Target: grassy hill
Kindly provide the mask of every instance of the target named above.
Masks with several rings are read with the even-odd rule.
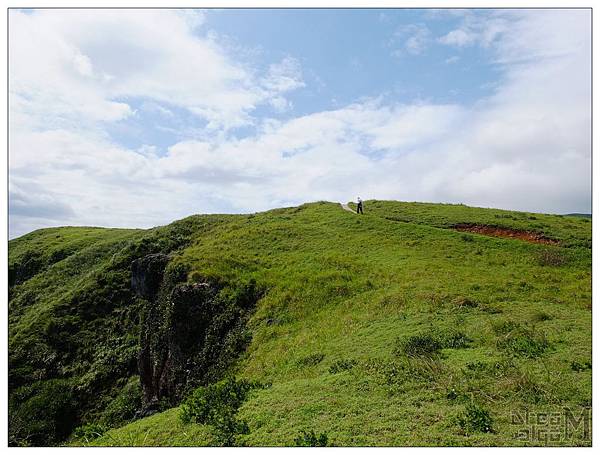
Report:
[[[527,412],[532,416],[568,410],[577,418],[591,408],[591,219],[436,204],[366,201],[364,216],[350,213],[333,203],[321,202],[249,215],[195,216],[152,230],[65,228],[39,230],[9,243],[10,296],[9,311],[10,444],[168,445],[216,445],[214,427],[181,421],[177,403],[163,404],[164,411],[136,420],[141,402],[137,366],[144,301],[131,290],[131,262],[152,253],[169,254],[168,271],[184,271],[184,281],[219,283],[217,299],[252,281],[261,292],[244,328],[249,342],[235,352],[219,344],[223,357],[232,358],[217,371],[261,384],[242,403],[236,418],[247,423],[248,431],[237,436],[236,443],[248,445],[293,445],[303,431],[326,435],[329,445],[591,445],[581,424],[568,433],[551,426],[525,436],[530,424],[517,422]],[[477,233],[492,225],[495,237]],[[205,385],[221,379],[214,373]],[[547,435],[560,431],[558,440]]]

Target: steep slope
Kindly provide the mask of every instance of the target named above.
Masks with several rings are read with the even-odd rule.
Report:
[[[118,231],[126,244],[167,242],[160,247],[119,249],[117,238],[104,251],[103,274],[116,259],[106,259],[118,249],[121,265],[154,252],[171,253],[169,269],[184,271],[187,283],[255,283],[262,292],[246,326],[253,337],[234,369],[237,376],[270,385],[253,391],[239,412],[251,431],[238,440],[247,445],[290,445],[303,429],[326,434],[331,445],[447,445],[591,444],[581,427],[557,441],[540,439],[542,433],[519,439],[514,436],[524,428],[513,423],[515,415],[570,409],[577,416],[591,406],[591,300],[591,221],[584,219],[448,205],[366,201],[364,215],[352,215],[334,203],[316,203],[252,215],[223,217],[195,217],[149,233]],[[55,324],[71,315],[60,311],[60,296],[73,287],[56,268],[67,258],[11,289],[11,376],[16,371],[14,387],[30,387],[41,374],[44,382],[69,379],[81,389],[83,369],[98,370],[98,360],[73,367],[73,358],[46,361],[55,369],[20,372],[32,366],[17,354],[37,348],[30,327],[45,318]],[[122,371],[109,370],[104,375],[106,398],[75,419],[80,423],[100,420],[135,384],[135,357],[139,349],[139,319],[104,329],[107,315],[143,304],[130,293],[122,298],[107,298],[111,309],[90,319],[95,325],[89,328],[104,349],[111,344],[103,329],[127,346],[111,352],[129,352]],[[90,442],[90,434],[72,442],[104,445],[214,445],[211,427],[179,422],[177,407],[109,431]],[[537,233],[558,243],[543,244],[455,231],[456,225],[481,225]],[[46,282],[54,282],[58,291],[39,302],[41,290]],[[179,224],[186,222],[188,227],[182,241],[169,243]],[[121,422],[135,417],[119,409]],[[482,419],[491,424],[490,431],[475,424]],[[121,268],[124,289],[130,269]],[[74,272],[73,283],[88,275]],[[70,299],[71,312],[82,306]]]
[[[9,395],[9,440],[12,445],[30,444],[41,445],[55,444],[67,437],[78,423],[104,417],[112,426],[132,418],[140,396],[137,362],[138,357],[141,302],[132,291],[130,269],[133,260],[151,253],[169,253],[188,244],[191,236],[205,231],[229,217],[189,217],[167,226],[146,231],[90,228],[61,228],[40,230],[9,242]]]

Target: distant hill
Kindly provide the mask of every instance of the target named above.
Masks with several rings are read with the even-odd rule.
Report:
[[[580,428],[556,441],[543,431],[521,440],[514,435],[528,429],[513,423],[515,414],[570,410],[577,416],[591,408],[591,223],[589,219],[439,204],[365,201],[363,216],[348,212],[337,203],[319,202],[248,215],[195,215],[159,228],[140,230],[67,227],[38,230],[9,242],[9,444],[14,445],[214,445],[222,443],[217,434],[226,425],[234,443],[253,446],[294,445],[388,446],[393,445],[592,445]],[[216,403],[210,412],[224,412],[234,403],[239,412],[226,414],[219,427],[182,421],[180,403],[199,387],[214,384],[226,377],[248,380],[252,387],[233,401],[234,389],[222,396],[211,387],[209,395],[195,395],[197,410],[203,410],[199,396]]]
[[[587,218],[591,219],[592,218],[592,214],[580,213],[571,213],[566,215],[567,216],[571,216],[578,217]]]

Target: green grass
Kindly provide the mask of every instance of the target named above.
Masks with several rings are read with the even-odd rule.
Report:
[[[580,431],[556,441],[514,439],[519,427],[510,423],[514,411],[547,412],[569,408],[576,413],[591,406],[591,369],[571,367],[591,361],[591,221],[583,218],[514,212],[453,205],[366,201],[364,215],[355,215],[332,203],[317,203],[256,214],[212,218],[194,217],[185,234],[185,241],[163,247],[174,255],[173,262],[188,267],[190,282],[215,277],[237,280],[254,278],[266,291],[249,323],[253,340],[234,370],[238,377],[273,385],[251,393],[238,415],[249,424],[250,433],[240,438],[245,445],[292,445],[304,433],[326,434],[329,445],[590,445]],[[91,255],[84,270],[68,273],[69,265],[54,264],[13,289],[11,301],[11,356],[23,345],[44,313],[56,308],[66,292],[77,293],[95,267],[107,267],[107,257],[123,255],[123,263],[135,254],[121,254],[123,241],[138,244],[148,232],[115,230],[76,251]],[[180,423],[178,407],[113,429],[94,441],[73,440],[71,444],[114,445],[209,445],[215,443],[209,426]],[[449,228],[457,223],[477,223],[539,232],[560,242],[556,247],[457,232]],[[32,245],[44,251],[61,246],[35,232],[9,248],[13,263]],[[410,356],[397,346],[429,335],[445,340],[434,345],[436,356]],[[153,244],[171,237],[164,226],[162,233],[154,234]],[[120,329],[135,335],[135,320]],[[25,294],[36,303],[24,306]],[[477,431],[490,423],[492,431]],[[103,403],[97,404],[99,416]]]
[[[164,441],[169,441],[170,446],[210,446],[214,442],[208,427],[195,424],[185,424],[180,421],[178,408],[173,408],[162,413],[154,415],[127,425],[127,431],[110,430],[100,437],[89,441],[81,440],[76,441],[76,445],[91,446],[157,446],[164,445]]]

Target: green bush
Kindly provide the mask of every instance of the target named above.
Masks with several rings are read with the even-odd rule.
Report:
[[[527,373],[521,373],[517,372],[511,382],[511,388],[515,393],[519,397],[524,401],[529,403],[538,404],[546,402],[552,397],[550,392],[547,388],[547,384],[535,380],[535,377]]]
[[[133,376],[114,399],[108,405],[102,414],[101,420],[103,424],[109,427],[115,427],[120,426],[134,419],[136,412],[141,408],[142,402],[142,392],[139,377]]]
[[[497,347],[510,355],[517,357],[536,358],[542,355],[550,346],[548,341],[544,333],[540,333],[531,328],[518,326],[499,338],[497,341]]]
[[[445,348],[456,349],[460,349],[468,347],[472,340],[468,336],[462,332],[458,331],[447,331],[439,334],[440,341],[444,349]]]
[[[295,364],[299,367],[306,367],[315,366],[321,362],[324,359],[325,355],[321,353],[315,353],[300,359]]]
[[[326,447],[328,444],[328,437],[327,433],[321,433],[318,435],[312,430],[308,431],[302,430],[298,436],[294,440],[294,445],[297,447]]]
[[[463,391],[455,386],[452,386],[447,389],[446,396],[447,399],[453,401],[463,401],[468,400],[468,394]]]
[[[538,258],[537,258],[539,266],[544,266],[559,267],[565,265],[567,262],[567,256],[560,250],[547,248],[538,253]]]
[[[182,403],[180,418],[185,423],[193,422],[213,426],[216,442],[222,446],[236,446],[238,435],[249,434],[249,428],[245,421],[237,419],[237,414],[240,407],[246,399],[251,390],[259,385],[243,379],[237,382],[234,378],[227,378],[217,383],[198,388]]]
[[[459,349],[467,347],[472,340],[467,335],[462,332],[454,330],[433,330],[429,332],[417,334],[405,339],[396,339],[395,355],[399,355],[403,354],[409,357],[437,357],[442,349]]]
[[[433,356],[437,356],[442,348],[442,345],[437,337],[430,334],[420,334],[412,336],[405,340],[398,340],[396,352],[397,354],[402,353],[410,357],[426,356],[430,357]]]
[[[353,368],[357,363],[357,361],[353,359],[339,359],[330,366],[329,371],[331,374],[335,374],[339,372],[346,371],[347,371]]]
[[[46,259],[41,251],[37,250],[27,250],[20,258],[20,262],[9,264],[9,286],[17,285],[31,278],[44,269],[46,265]]]
[[[19,388],[11,395],[9,405],[9,445],[14,446],[22,445],[29,446],[44,446],[53,445],[65,439],[72,431],[77,412],[77,405],[71,385],[67,380],[53,379],[55,380],[39,381],[31,385]]]
[[[521,324],[515,321],[511,320],[503,320],[501,321],[497,321],[493,323],[492,327],[495,333],[499,335],[505,335],[521,328]]]
[[[76,428],[73,433],[73,436],[77,439],[87,443],[103,435],[107,430],[105,426],[99,423],[89,423]]]
[[[452,300],[452,304],[457,307],[462,308],[476,308],[480,305],[479,304],[478,302],[470,298],[462,296],[458,296]],[[479,288],[479,285],[475,285],[472,287],[476,290],[480,289]]]
[[[540,312],[536,312],[532,317],[533,322],[543,322],[554,319],[552,315],[544,311],[538,311]]]
[[[590,371],[592,368],[592,363],[589,361],[581,361],[583,362],[576,361],[572,361],[571,364],[571,368],[573,371],[580,372],[584,371],[589,369]]]
[[[488,411],[483,408],[479,405],[475,403],[469,403],[466,407],[465,411],[458,416],[458,424],[466,434],[470,434],[476,432],[490,433],[493,432],[493,421]]]

